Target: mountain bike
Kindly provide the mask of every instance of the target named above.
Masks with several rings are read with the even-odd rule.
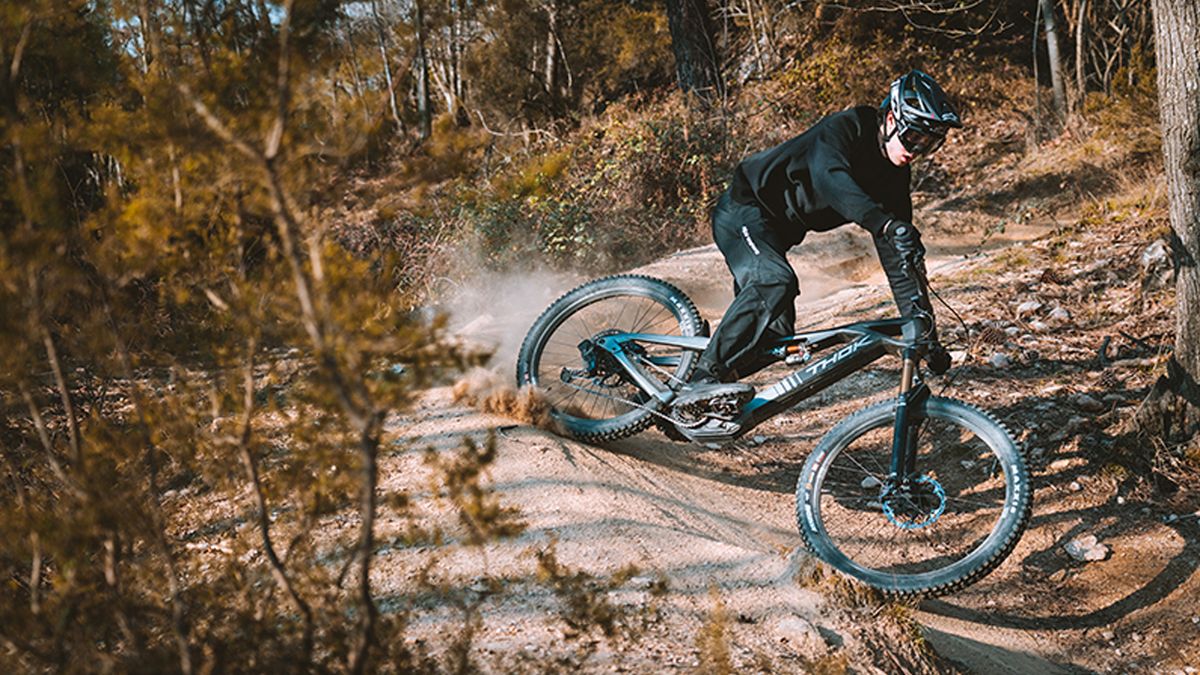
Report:
[[[1032,494],[1023,451],[1002,424],[989,413],[962,401],[933,395],[919,371],[934,344],[933,316],[920,310],[911,317],[867,321],[800,333],[768,342],[753,363],[737,368],[743,378],[779,362],[791,367],[788,375],[746,400],[713,400],[702,409],[675,410],[670,404],[689,377],[708,340],[708,325],[682,290],[647,275],[617,275],[585,283],[555,300],[533,324],[519,350],[517,382],[544,390],[562,430],[585,442],[603,442],[630,436],[655,425],[674,440],[730,441],[888,354],[902,360],[897,396],[861,409],[836,424],[813,449],[802,469],[796,486],[796,516],[807,549],[841,573],[892,596],[935,596],[968,586],[995,569],[1015,547],[1031,516]],[[740,429],[726,437],[697,439],[689,433],[703,424],[707,414],[738,422]],[[914,258],[904,266],[920,290],[918,306],[928,306],[929,292],[923,261]]]

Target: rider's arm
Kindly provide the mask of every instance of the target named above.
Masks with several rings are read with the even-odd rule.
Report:
[[[840,118],[834,123],[827,123],[822,127],[807,156],[808,166],[814,192],[835,211],[848,220],[857,223],[874,235],[879,235],[887,223],[894,218],[904,218],[901,213],[887,211],[888,207],[900,206],[899,200],[887,199],[894,204],[881,204],[864,190],[853,177],[850,161],[850,152],[856,134],[861,132],[846,118]],[[905,169],[899,182],[907,196],[909,171]],[[911,216],[911,202],[908,206]]]

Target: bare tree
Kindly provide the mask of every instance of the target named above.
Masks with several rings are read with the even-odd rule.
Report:
[[[1169,443],[1192,440],[1200,429],[1200,317],[1200,268],[1197,263],[1200,253],[1200,55],[1195,47],[1200,41],[1200,5],[1193,0],[1153,0],[1158,84],[1165,167],[1168,189],[1177,296],[1175,352],[1168,364],[1168,373],[1156,385],[1142,422],[1150,422],[1149,430],[1161,434]]]
[[[416,89],[417,109],[419,124],[419,133],[422,140],[429,138],[432,132],[432,108],[429,87],[429,61],[426,40],[426,31],[423,4],[421,0],[414,0],[414,21],[417,39],[414,63],[416,79]]]
[[[1054,0],[1039,0],[1045,31],[1054,103],[1055,109],[1060,121],[1065,120],[1067,111],[1065,89],[1062,71],[1062,61],[1059,46],[1059,37],[1056,19],[1056,9]]]
[[[668,19],[676,65],[677,84],[686,93],[693,93],[702,101],[709,103],[722,97],[724,92],[710,18],[707,0],[666,0]]]
[[[377,0],[371,0],[370,5],[375,27],[377,40],[384,72],[385,80],[388,92],[390,110],[397,130],[403,129],[403,125],[399,111],[394,81],[391,69],[389,55],[387,47],[389,42],[384,21],[380,13]]]

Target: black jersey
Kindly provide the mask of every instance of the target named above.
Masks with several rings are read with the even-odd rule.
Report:
[[[858,223],[876,236],[892,218],[911,222],[910,167],[897,167],[884,155],[879,138],[879,110],[869,106],[859,106],[827,116],[803,133],[775,147],[750,156],[741,162],[734,174],[731,196],[738,202],[760,206],[790,243],[799,243],[808,231],[826,231],[850,222]]]

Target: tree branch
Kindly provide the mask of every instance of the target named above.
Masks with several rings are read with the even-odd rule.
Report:
[[[22,28],[21,34],[14,51],[9,70],[9,81],[11,85],[15,86],[18,78],[23,58],[24,52],[27,46],[35,18],[29,18]]]
[[[259,471],[251,451],[251,443],[253,427],[254,393],[253,366],[256,343],[252,337],[248,342],[243,385],[243,410],[239,440],[239,454],[256,504],[260,534],[273,577],[302,615],[304,624],[302,643],[303,657],[302,662],[306,667],[310,663],[313,647],[314,619],[311,607],[298,593],[276,551],[271,536],[269,514]]]
[[[67,475],[57,457],[51,440],[39,409],[24,381],[18,381],[18,388],[25,401],[47,459],[48,464],[55,476],[67,489],[78,496],[82,494]]]
[[[82,453],[77,418],[68,387],[63,372],[55,344],[50,332],[43,323],[41,328],[43,341],[56,383],[57,388],[67,421],[72,462],[78,467],[82,462]]]

